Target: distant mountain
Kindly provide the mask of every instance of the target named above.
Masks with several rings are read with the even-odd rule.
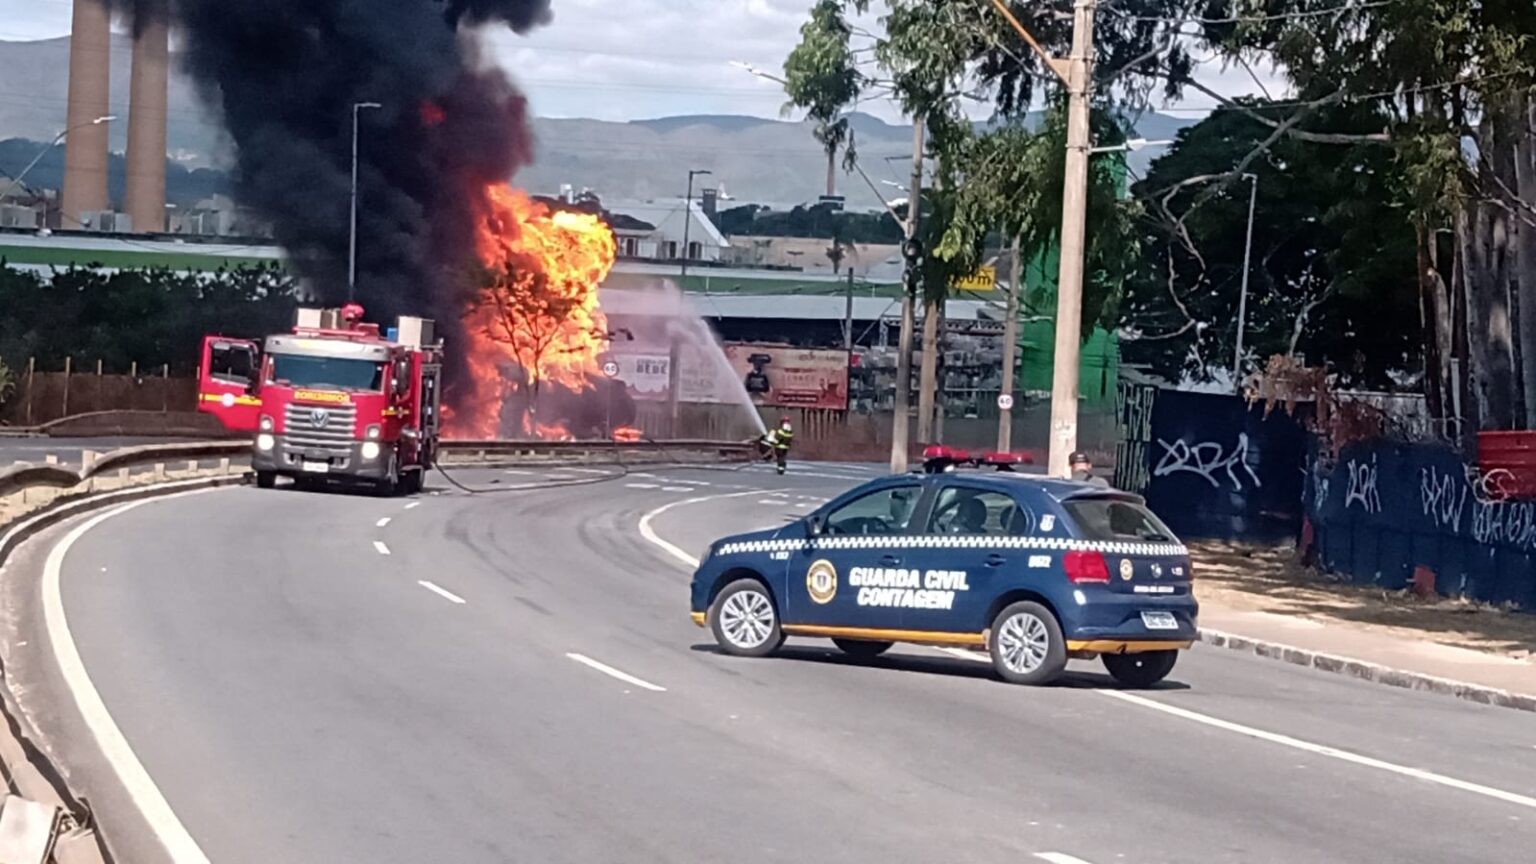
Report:
[[[514,182],[540,193],[555,193],[563,185],[592,189],[606,199],[643,199],[683,195],[689,169],[710,169],[709,185],[722,186],[732,198],[782,207],[814,200],[824,192],[826,160],[807,123],[738,115],[693,115],[623,122],[544,118],[533,120],[537,162],[519,172]],[[64,122],[67,92],[68,38],[0,44],[0,137],[50,141]],[[906,184],[908,171],[899,158],[910,156],[912,127],[888,123],[871,115],[856,113],[851,118],[863,167],[877,188],[873,189],[857,174],[838,173],[838,190],[853,208],[879,208],[880,197],[900,194],[880,181]],[[229,166],[230,143],[187,77],[173,73],[169,106],[169,147],[173,158],[187,168]],[[128,37],[113,35],[111,111],[124,119],[112,124],[112,147],[120,152],[125,146],[130,49]],[[1144,118],[1137,134],[1148,139],[1168,138],[1194,121],[1151,113]],[[1128,155],[1131,167],[1141,174],[1160,151],[1152,148]]]

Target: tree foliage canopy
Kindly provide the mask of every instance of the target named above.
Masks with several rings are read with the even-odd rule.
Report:
[[[1392,196],[1402,181],[1402,170],[1388,149],[1376,146],[1330,147],[1284,138],[1247,166],[1258,182],[1244,350],[1255,359],[1300,351],[1313,364],[1325,363],[1338,371],[1343,384],[1385,389],[1414,372],[1419,361],[1420,328],[1414,267],[1414,238],[1408,210]],[[1240,111],[1224,110],[1181,132],[1178,142],[1132,190],[1143,203],[1142,256],[1129,277],[1123,322],[1128,334],[1121,347],[1129,360],[1146,363],[1168,378],[1205,380],[1232,367],[1250,197],[1249,180],[1229,173],[1273,131]],[[1319,119],[1319,128],[1357,128],[1373,121],[1365,109],[1335,109]]]
[[[198,367],[198,347],[204,334],[216,333],[236,337],[256,338],[287,330],[292,324],[298,294],[296,282],[276,266],[246,266],[209,273],[180,273],[162,269],[105,271],[72,268],[45,275],[0,263],[0,354],[14,366],[34,357],[40,369],[59,370],[68,356],[78,368],[93,367],[99,359],[106,369],[125,373],[135,362],[143,369],[157,369],[167,364],[172,372],[188,374]]]

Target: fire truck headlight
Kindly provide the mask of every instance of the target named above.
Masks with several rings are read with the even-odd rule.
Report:
[[[373,460],[379,457],[381,450],[379,443],[375,441],[366,441],[361,448],[361,455],[364,460]]]
[[[265,415],[261,415],[259,419],[259,427],[261,431],[272,431],[274,427],[274,422],[271,416]]]
[[[379,424],[372,424],[367,427],[365,431],[365,437],[370,440],[378,440],[381,436],[381,428]]]
[[[260,433],[256,439],[256,445],[258,449],[264,452],[270,452],[275,446],[275,439],[273,435],[266,433]]]

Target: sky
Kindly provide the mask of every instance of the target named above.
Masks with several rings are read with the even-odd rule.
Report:
[[[687,114],[740,114],[779,118],[785,99],[781,86],[731,64],[737,60],[774,74],[781,71],[784,58],[796,42],[812,0],[553,0],[554,22],[524,37],[505,31],[486,33],[494,57],[523,85],[538,116],[579,117],[618,121]],[[8,9],[0,19],[0,39],[19,40],[50,38],[69,34],[71,0],[0,0]],[[1214,62],[1201,65],[1198,79],[1227,96],[1262,93],[1247,71],[1221,68]],[[1184,116],[1201,116],[1215,104],[1205,95],[1193,92],[1186,100],[1162,108]],[[865,102],[860,109],[891,122],[901,119],[898,107],[887,100]],[[1260,68],[1259,78],[1272,95],[1281,96],[1285,87],[1277,77]],[[866,24],[873,29],[877,15],[872,12]]]

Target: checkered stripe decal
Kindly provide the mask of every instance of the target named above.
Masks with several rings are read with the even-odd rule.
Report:
[[[1051,537],[916,535],[906,536],[857,536],[817,538],[809,541],[800,539],[760,540],[724,544],[718,551],[720,555],[743,554],[798,550],[808,545],[813,549],[941,549],[964,548],[1014,549],[1065,551],[1098,551],[1107,555],[1183,556],[1188,554],[1185,546],[1179,544],[1102,541],[1088,541]]]

